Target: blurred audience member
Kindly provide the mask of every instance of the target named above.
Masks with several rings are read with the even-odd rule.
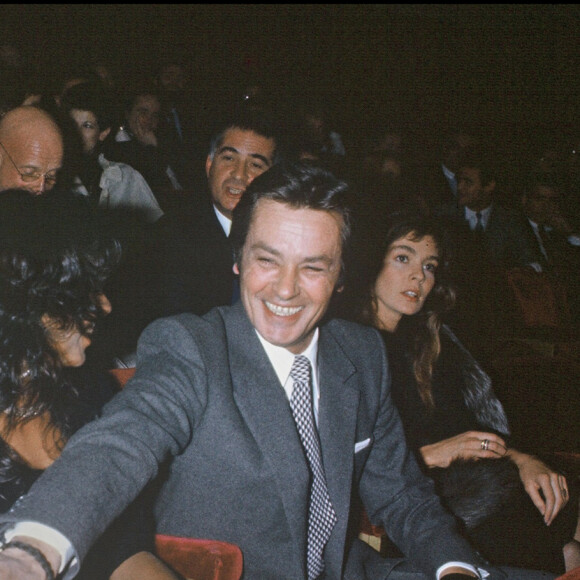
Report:
[[[289,127],[292,157],[298,160],[303,160],[319,162],[339,174],[343,171],[346,159],[346,150],[340,134],[334,127],[330,119],[328,108],[326,104],[317,99],[309,100],[298,107],[295,127]]]
[[[567,215],[564,206],[564,197],[562,193],[562,177],[544,172],[536,172],[531,175],[522,198],[522,207],[527,219],[528,233],[527,238],[536,251],[535,270],[546,272],[555,278],[566,290],[573,323],[577,325],[580,321],[580,300],[579,296],[580,284],[580,232],[574,230],[571,216]]]
[[[460,128],[454,128],[441,133],[436,148],[436,160],[432,163],[428,164],[419,171],[416,178],[418,182],[417,188],[429,195],[429,204],[431,208],[435,208],[439,205],[455,201],[457,197],[458,178],[456,174],[459,168],[460,160],[466,149],[474,146],[479,141],[472,133]]]
[[[159,259],[160,317],[185,311],[201,315],[215,306],[231,304],[237,297],[237,281],[232,270],[233,256],[229,236],[233,211],[247,187],[253,179],[267,170],[278,160],[278,136],[276,123],[262,111],[239,107],[222,121],[214,132],[206,160],[206,190],[196,197],[193,204],[187,210],[169,215],[160,222],[158,247],[161,253]]]
[[[63,139],[61,131],[55,119],[47,112],[35,106],[22,106],[9,110],[0,120],[0,192],[12,188],[25,189],[36,196],[52,189],[57,181],[57,176],[63,162]]]
[[[153,193],[142,175],[129,165],[107,160],[102,151],[104,141],[109,135],[113,125],[115,109],[111,97],[101,85],[95,82],[89,82],[76,85],[67,91],[61,103],[61,108],[73,120],[81,138],[83,153],[76,184],[75,191],[87,197],[92,205],[102,210],[124,211],[137,214],[147,222],[152,223],[161,217],[163,213]]]
[[[141,173],[159,200],[164,192],[180,191],[189,186],[185,169],[187,160],[181,159],[182,151],[159,132],[161,113],[161,105],[157,89],[152,87],[137,88],[130,93],[126,101],[125,112],[125,124],[116,134],[113,139],[106,142],[104,152],[106,157],[111,160],[128,164]]]
[[[441,205],[434,210],[434,214],[446,224],[453,236],[456,255],[453,263],[452,274],[458,293],[457,307],[454,313],[455,323],[466,330],[464,340],[480,337],[482,347],[491,333],[497,332],[497,328],[513,322],[513,304],[505,275],[506,270],[519,266],[528,266],[536,262],[536,254],[529,242],[521,212],[503,206],[497,184],[497,174],[493,156],[488,149],[478,146],[464,151],[456,171],[458,184],[456,200]],[[483,356],[477,345],[470,343],[470,349]]]
[[[0,340],[2,347],[0,370],[1,398],[0,431],[0,512],[5,513],[25,494],[41,473],[55,461],[71,436],[86,423],[98,417],[104,404],[116,394],[117,390],[107,377],[81,370],[95,326],[112,308],[103,291],[104,282],[118,263],[120,248],[116,242],[100,237],[86,213],[72,204],[63,209],[58,198],[45,196],[34,198],[22,190],[8,190],[0,198]],[[154,549],[154,524],[147,494],[143,495],[116,519],[90,551],[77,578],[83,580],[119,580],[131,577],[164,580],[177,579],[152,553]],[[3,549],[19,552],[19,544],[9,544]]]

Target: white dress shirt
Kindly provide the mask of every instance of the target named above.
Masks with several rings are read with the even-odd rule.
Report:
[[[466,206],[464,207],[465,214],[465,218],[468,222],[471,231],[474,231],[477,224],[477,213],[479,213],[481,217],[481,223],[485,231],[487,228],[487,224],[489,220],[491,214],[492,208],[492,204],[486,208],[477,212],[472,210]]]

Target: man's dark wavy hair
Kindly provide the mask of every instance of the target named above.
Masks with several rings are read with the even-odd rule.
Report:
[[[5,413],[9,427],[20,421],[48,411],[63,433],[67,433],[66,410],[60,409],[61,401],[67,399],[69,386],[64,378],[58,355],[51,345],[42,322],[44,314],[64,330],[77,329],[84,333],[87,322],[93,322],[103,314],[98,296],[103,292],[104,283],[120,261],[121,247],[117,241],[101,235],[96,219],[88,207],[79,199],[48,195],[36,196],[21,190],[8,190],[0,193],[0,411]],[[58,424],[57,416],[61,416],[63,424]]]
[[[350,197],[350,186],[325,168],[305,162],[281,162],[255,178],[246,190],[233,212],[232,230],[229,237],[232,243],[235,261],[240,265],[243,249],[258,202],[263,199],[275,201],[297,209],[303,208],[337,213],[342,219],[341,239],[342,245],[342,267],[337,286],[343,286],[346,257],[350,250],[351,214],[349,203]]]

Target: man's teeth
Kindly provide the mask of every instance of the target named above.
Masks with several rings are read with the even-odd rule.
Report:
[[[243,193],[244,189],[242,189],[228,188],[228,190],[231,194],[236,195],[240,195]]]
[[[268,309],[275,314],[279,316],[290,316],[300,311],[303,307],[282,307],[265,301],[265,303]]]

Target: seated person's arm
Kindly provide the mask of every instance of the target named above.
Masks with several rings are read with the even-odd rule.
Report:
[[[504,456],[507,451],[507,446],[505,440],[493,433],[476,431],[469,431],[447,439],[421,447],[420,451],[424,462],[427,467],[439,467],[443,468],[448,467],[453,460],[460,459],[497,458]]]

